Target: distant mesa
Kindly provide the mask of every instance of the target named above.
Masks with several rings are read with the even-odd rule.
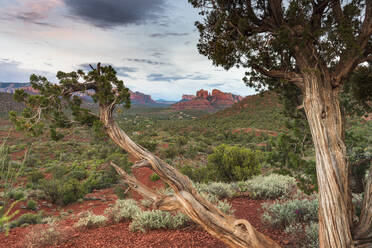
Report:
[[[240,102],[243,98],[242,96],[231,94],[233,93],[226,93],[216,89],[212,90],[212,95],[206,90],[202,89],[196,92],[196,96],[192,95],[183,95],[181,101],[177,103],[172,105],[172,109],[179,110],[189,109],[204,110],[214,110],[223,109],[227,107],[231,106],[235,103]]]
[[[4,82],[0,82],[0,92],[10,93],[14,93],[18,89],[22,89],[26,92],[30,94],[38,94],[37,90],[33,89],[29,83],[18,83]],[[150,95],[147,95],[137,91],[135,92],[130,91],[131,97],[130,95],[131,102],[132,104],[137,105],[144,105],[155,106],[160,104],[153,100]],[[88,101],[92,101],[91,97],[90,96],[92,92],[84,92],[86,93],[84,93],[80,92],[75,94],[77,95]]]
[[[29,83],[22,83],[4,82],[0,82],[0,92],[9,93],[16,93],[14,92],[18,89],[22,89],[26,91],[27,93],[32,94],[37,94],[38,92],[38,91],[32,88]]]
[[[152,99],[150,95],[147,95],[143,93],[136,91],[137,92],[130,91],[130,94],[131,104],[144,105],[156,105],[157,103]]]

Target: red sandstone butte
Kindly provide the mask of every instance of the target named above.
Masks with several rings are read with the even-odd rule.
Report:
[[[149,105],[156,104],[156,102],[152,99],[150,95],[147,95],[137,91],[135,92],[130,91],[130,98],[132,103],[135,104],[140,104]]]
[[[211,94],[207,91],[202,89],[196,92],[196,96],[190,95],[183,95],[182,100],[177,103],[172,105],[172,109],[179,110],[190,109],[207,110],[211,110],[225,108],[230,106],[236,103],[242,101],[243,97],[229,93],[225,93],[219,90],[214,89]]]

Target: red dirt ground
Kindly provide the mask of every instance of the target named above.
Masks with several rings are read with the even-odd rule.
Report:
[[[129,231],[129,222],[92,229],[84,230],[78,230],[74,229],[65,242],[58,246],[52,246],[67,248],[77,247],[86,248],[95,247],[99,248],[103,247],[142,248],[150,247],[154,248],[187,247],[221,248],[228,247],[195,225],[188,227],[183,230],[158,230],[150,231],[146,233]],[[261,204],[266,201],[254,200],[242,197],[240,198],[234,198],[229,200],[235,210],[235,217],[246,219],[261,232],[267,235],[284,247],[291,247],[291,240],[283,231],[277,230],[271,230],[261,223],[260,217],[262,213]],[[16,228],[12,229],[8,237],[0,233],[0,248],[19,248],[24,247],[24,241],[26,236],[33,227]],[[78,203],[70,205],[62,210],[64,211],[73,210],[74,215],[83,211],[90,210],[97,214],[102,214],[112,201],[105,202],[97,201],[86,201],[83,203]],[[97,197],[114,198],[108,190],[91,194],[88,197]],[[62,228],[71,228],[75,220],[70,218],[61,222]]]
[[[68,212],[72,213],[59,223],[61,228],[73,230],[69,235],[67,241],[56,247],[72,248],[73,247],[95,247],[100,248],[106,247],[139,248],[154,247],[152,248],[183,247],[193,247],[218,248],[227,247],[221,242],[202,230],[197,225],[193,225],[182,230],[158,230],[150,231],[144,234],[140,232],[132,232],[128,230],[129,223],[127,222],[94,229],[82,230],[73,229],[72,227],[76,220],[75,216],[79,213],[89,210],[96,214],[103,214],[105,209],[117,199],[116,195],[112,195],[112,189],[90,193],[87,197],[104,199],[107,201],[85,201],[82,203],[75,203],[59,209],[55,205],[48,207],[42,206],[43,211],[51,215],[57,216],[62,212]],[[267,235],[284,247],[291,247],[291,240],[283,231],[277,230],[272,230],[263,225],[260,218],[262,214],[261,205],[264,201],[256,200],[242,197],[240,198],[234,198],[229,200],[235,210],[235,217],[247,219],[257,230]],[[25,239],[26,235],[32,230],[33,226],[15,228],[10,230],[9,236],[5,237],[4,233],[0,233],[0,248],[19,248],[24,247]],[[22,209],[22,214],[30,211]]]
[[[76,247],[81,248],[173,248],[223,248],[228,246],[213,237],[196,225],[190,226],[182,230],[154,230],[146,233],[129,231],[129,222],[116,224],[103,227],[85,230],[77,230],[72,227],[76,219],[76,215],[84,211],[90,210],[96,214],[103,214],[105,209],[116,201],[117,197],[111,189],[98,190],[85,196],[93,200],[88,200],[81,203],[74,203],[62,208],[55,205],[51,205],[41,201],[39,204],[40,208],[46,213],[57,216],[64,212],[70,213],[59,223],[60,230],[67,230],[68,236],[61,245],[51,247],[70,248]],[[290,238],[282,231],[276,230],[271,230],[261,222],[261,218],[262,212],[261,205],[264,201],[250,199],[246,197],[234,198],[229,200],[235,210],[235,217],[247,219],[257,230],[267,235],[277,242],[283,247],[292,247]],[[26,247],[25,242],[27,234],[35,228],[44,228],[44,225],[30,226],[11,229],[8,237],[4,233],[0,233],[0,248],[17,248]],[[159,181],[154,182],[150,180],[150,175],[154,172],[150,169],[144,168],[133,170],[133,174],[142,182],[149,187],[154,188],[164,187],[163,182]],[[19,208],[26,203],[18,203],[15,209],[20,209],[22,214],[31,211]],[[131,192],[131,197],[137,200],[141,198],[137,193]],[[128,158],[134,163],[134,158]]]

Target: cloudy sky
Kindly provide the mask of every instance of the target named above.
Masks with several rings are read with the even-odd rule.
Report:
[[[179,100],[182,94],[193,94],[201,88],[210,90],[214,88],[242,95],[248,95],[255,92],[251,89],[247,88],[241,80],[244,75],[244,71],[236,69],[228,71],[213,66],[211,61],[198,53],[196,46],[199,35],[193,23],[199,18],[196,10],[185,0],[0,0],[0,45],[1,49],[0,60],[0,82],[27,82],[30,74],[35,73],[47,76],[51,81],[55,81],[55,75],[58,70],[67,71],[86,68],[89,63],[94,64],[100,62],[113,65],[116,69],[120,77],[131,90],[150,94],[155,99]]]

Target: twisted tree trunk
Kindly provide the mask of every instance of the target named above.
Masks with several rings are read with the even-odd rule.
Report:
[[[142,194],[143,196],[152,200],[155,207],[164,210],[172,211],[177,210],[182,212],[189,216],[194,222],[200,225],[209,233],[231,247],[241,248],[245,247],[258,248],[280,248],[278,244],[266,236],[257,231],[249,222],[243,219],[237,219],[232,216],[224,214],[215,206],[200,196],[192,185],[188,178],[144,148],[138,145],[131,140],[122,129],[118,127],[112,116],[114,104],[108,106],[100,105],[100,118],[109,137],[119,146],[138,159],[138,163],[134,165],[135,167],[147,166],[154,170],[155,173],[174,190],[174,194],[169,196],[157,193],[139,182],[133,177],[126,173],[113,163],[113,166],[121,176],[124,181],[132,188]]]
[[[346,157],[346,147],[344,141],[344,124],[340,109],[338,98],[338,89],[333,89],[331,83],[326,81],[315,72],[306,74],[304,78],[304,106],[314,143],[316,156],[317,176],[319,191],[319,239],[321,248],[345,248],[354,247],[351,231],[352,223],[352,207],[351,194],[349,184],[349,173],[350,169]]]

